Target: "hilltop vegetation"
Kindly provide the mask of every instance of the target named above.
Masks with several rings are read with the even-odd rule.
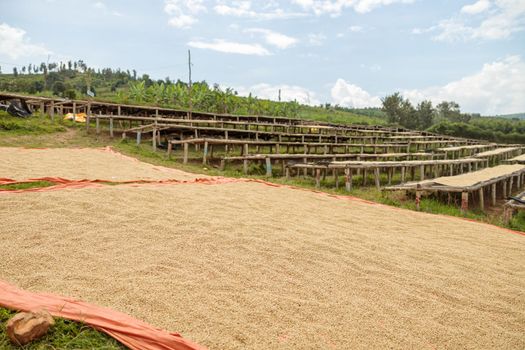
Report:
[[[20,69],[14,68],[12,74],[0,74],[0,90],[14,92],[78,99],[92,98],[87,93],[95,94],[95,99],[105,101],[142,104],[217,113],[264,115],[295,117],[334,123],[351,124],[402,126],[411,129],[427,130],[432,132],[454,136],[482,139],[496,142],[511,143],[525,143],[525,120],[520,119],[522,114],[509,115],[505,118],[495,117],[482,117],[478,114],[468,114],[462,113],[458,104],[452,101],[444,101],[434,107],[430,101],[423,101],[415,106],[398,92],[382,98],[383,108],[349,108],[328,104],[317,106],[300,105],[297,101],[281,102],[258,98],[251,95],[245,97],[240,95],[232,88],[221,88],[218,84],[211,85],[204,81],[194,82],[190,89],[189,84],[180,80],[173,80],[168,77],[162,80],[155,80],[145,73],[139,77],[135,71],[106,68],[95,70],[81,61],[73,61],[25,66]]]

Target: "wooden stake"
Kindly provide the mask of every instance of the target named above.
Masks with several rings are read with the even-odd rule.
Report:
[[[267,156],[265,160],[266,162],[266,175],[267,177],[271,177],[272,175],[272,168],[271,159],[268,157]]]
[[[188,143],[184,143],[183,146],[183,164],[187,164],[188,162],[188,157],[189,145]]]
[[[207,162],[208,148],[208,141],[205,141],[204,145],[203,156],[203,160],[202,162],[204,166]]]
[[[479,202],[480,210],[483,211],[484,211],[484,191],[482,186],[479,190]]]
[[[468,211],[468,192],[464,191],[461,196],[461,213],[464,214]]]
[[[375,183],[377,190],[380,190],[380,182],[379,169],[377,166],[374,170]]]
[[[320,179],[321,169],[317,168],[316,170],[315,168],[315,187],[318,188],[320,187]]]

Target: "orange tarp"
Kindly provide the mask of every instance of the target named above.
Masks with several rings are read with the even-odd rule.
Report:
[[[169,333],[119,312],[87,303],[74,299],[46,293],[35,293],[23,290],[0,280],[0,306],[10,309],[21,311],[31,311],[46,310],[54,316],[85,323],[102,332],[106,333],[131,349],[135,350],[196,350],[205,348],[181,337],[178,333]]]

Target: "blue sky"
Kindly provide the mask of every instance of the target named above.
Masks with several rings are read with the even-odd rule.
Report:
[[[174,0],[127,1],[123,0],[0,0],[0,65],[3,71],[11,71],[13,66],[46,61],[49,54],[52,60],[82,59],[91,66],[131,69],[159,78],[187,79],[187,50],[192,49],[193,78],[232,87],[242,94],[252,92],[260,97],[276,99],[280,88],[284,99],[296,99],[304,103],[316,104],[327,102],[352,107],[379,106],[381,97],[399,90],[415,103],[424,99],[457,101],[464,111],[491,114],[525,112],[525,0],[468,0],[464,1],[396,0],[292,0],[288,1]]]

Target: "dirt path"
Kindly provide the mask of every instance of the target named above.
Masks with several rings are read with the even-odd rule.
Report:
[[[525,237],[497,227],[451,218],[332,198],[326,195],[253,183],[233,183],[218,185],[125,186],[17,194],[0,194],[0,250],[0,278],[28,289],[61,293],[124,311],[158,326],[180,332],[185,336],[212,349],[290,349],[419,348],[521,349],[525,347]]]

